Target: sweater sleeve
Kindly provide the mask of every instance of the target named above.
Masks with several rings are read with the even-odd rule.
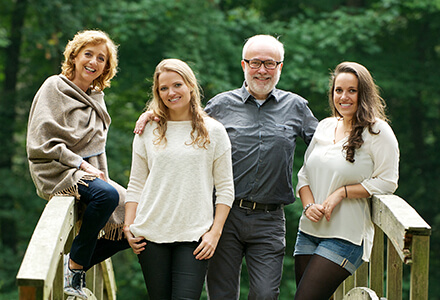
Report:
[[[234,188],[232,166],[231,152],[230,149],[214,161],[213,175],[216,192],[216,204],[224,204],[231,207],[234,200]]]
[[[372,157],[374,164],[373,173],[371,178],[365,180],[361,183],[366,190],[371,194],[369,195],[378,194],[393,193],[397,188],[398,184],[399,152],[398,142],[390,126],[385,121],[378,121],[374,129],[376,132],[380,130],[380,133],[376,135],[370,135],[371,140],[370,147],[370,154]]]
[[[127,189],[126,200],[125,202],[134,202],[139,203],[144,186],[146,181],[149,174],[149,170],[146,150],[143,142],[140,136],[136,135],[133,141],[132,164],[131,168],[130,177]]]
[[[231,144],[227,133],[224,127],[219,122],[215,121],[217,125],[212,136],[215,140],[216,146],[213,165],[213,177],[216,194],[216,204],[224,204],[231,207],[234,200],[234,187],[232,165]]]

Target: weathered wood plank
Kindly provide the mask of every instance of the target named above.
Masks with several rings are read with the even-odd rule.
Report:
[[[362,264],[355,273],[355,287],[367,287],[368,285],[368,263],[364,262]]]
[[[413,248],[413,263],[411,267],[410,292],[410,300],[428,300],[429,257],[429,236],[413,236],[412,246]]]
[[[344,283],[342,283],[337,289],[333,295],[333,300],[342,300],[344,296]]]
[[[402,287],[403,267],[403,263],[399,255],[396,250],[393,246],[389,239],[387,245],[387,279],[386,283],[387,291],[387,299],[400,300],[402,299]]]
[[[353,275],[348,277],[347,277],[345,281],[344,282],[344,295],[346,294],[355,287],[354,277]]]
[[[370,288],[375,291],[376,294],[381,298],[384,294],[384,250],[384,235],[382,230],[375,224],[375,230],[374,241],[369,267],[370,265]]]
[[[53,296],[53,299],[63,299],[64,289],[63,291],[64,285],[64,264],[63,266],[64,260],[62,255],[61,255],[58,262],[58,266],[56,271],[56,275],[54,279],[52,292]]]
[[[109,300],[116,300],[116,296],[117,288],[111,258],[108,258],[108,259],[102,262],[101,263],[102,270],[105,290],[107,291],[107,295]]]
[[[392,242],[398,253],[404,263],[411,263],[411,242],[410,238],[413,234],[420,235],[425,235],[429,236],[431,233],[431,228],[409,204],[405,200],[395,195],[379,195],[372,197],[372,219],[375,224],[379,226]]]
[[[73,206],[74,208],[74,197],[54,197],[48,202],[36,227],[27,249],[16,279],[18,286],[37,286],[43,288],[43,298],[47,299],[51,292],[54,279],[56,272],[56,267],[63,252],[65,242],[73,225],[74,219]]]

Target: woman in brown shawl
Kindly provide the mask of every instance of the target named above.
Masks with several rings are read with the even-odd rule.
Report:
[[[62,73],[48,78],[39,89],[33,101],[29,117],[27,140],[27,149],[30,171],[39,196],[47,200],[56,195],[71,195],[86,205],[82,219],[81,229],[72,244],[70,255],[65,256],[64,268],[65,278],[64,293],[86,299],[86,295],[82,289],[85,281],[85,271],[95,264],[106,259],[118,251],[129,247],[127,241],[121,238],[124,214],[125,189],[108,178],[105,148],[107,133],[111,120],[104,101],[103,89],[110,86],[110,81],[117,72],[117,47],[105,32],[89,30],[77,33],[67,45],[64,54],[65,60],[62,66]]]

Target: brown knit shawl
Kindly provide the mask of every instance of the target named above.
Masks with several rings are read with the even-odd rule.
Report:
[[[78,185],[82,179],[91,179],[90,175],[78,168],[83,159],[104,172],[108,182],[118,190],[120,197],[118,206],[103,230],[104,237],[110,239],[121,239],[124,216],[125,188],[112,181],[108,178],[107,161],[105,149],[107,134],[111,120],[104,101],[104,93],[92,91],[88,95],[63,75],[55,75],[48,78],[40,88],[35,96],[30,110],[27,135],[27,150],[30,172],[39,196],[47,200],[56,195],[71,195],[79,200]]]

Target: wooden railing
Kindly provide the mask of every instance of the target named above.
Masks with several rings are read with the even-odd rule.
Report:
[[[76,207],[74,197],[54,197],[47,204],[42,214],[33,234],[27,249],[18,273],[16,279],[19,290],[19,300],[48,299],[74,299],[74,297],[68,297],[63,294],[63,256],[65,252],[69,250],[78,228],[76,225]],[[87,271],[86,282],[87,287],[85,291],[89,299],[103,299],[116,300],[116,287],[111,259],[107,260]]]
[[[375,224],[375,235],[372,255],[369,263],[365,263],[339,287],[334,296],[334,300],[349,299],[384,299],[384,290],[386,286],[386,299],[393,300],[402,300],[402,288],[403,264],[410,265],[410,283],[409,300],[428,300],[429,243],[431,228],[407,202],[395,195],[381,195],[372,197],[371,203],[373,224]],[[75,202],[73,197],[54,197],[47,205],[37,225],[26,252],[17,276],[17,282],[20,299],[65,299],[63,292],[63,255],[70,247],[77,230],[76,221]],[[109,259],[87,272],[87,292],[90,299],[116,299],[116,287],[111,260]],[[385,249],[387,253],[387,262],[385,271]],[[387,248],[385,248],[385,235]]]
[[[373,197],[371,201],[372,213],[372,218],[375,228],[374,244],[370,262],[364,264],[339,287],[334,296],[334,300],[347,299],[379,299],[400,300],[403,296],[402,286],[403,276],[403,263],[410,266],[410,281],[409,300],[428,300],[429,245],[431,228],[406,201],[395,195],[382,195]],[[384,288],[386,288],[386,298],[384,298]],[[386,270],[385,267],[385,249],[386,251]],[[386,235],[386,249],[384,237]]]

